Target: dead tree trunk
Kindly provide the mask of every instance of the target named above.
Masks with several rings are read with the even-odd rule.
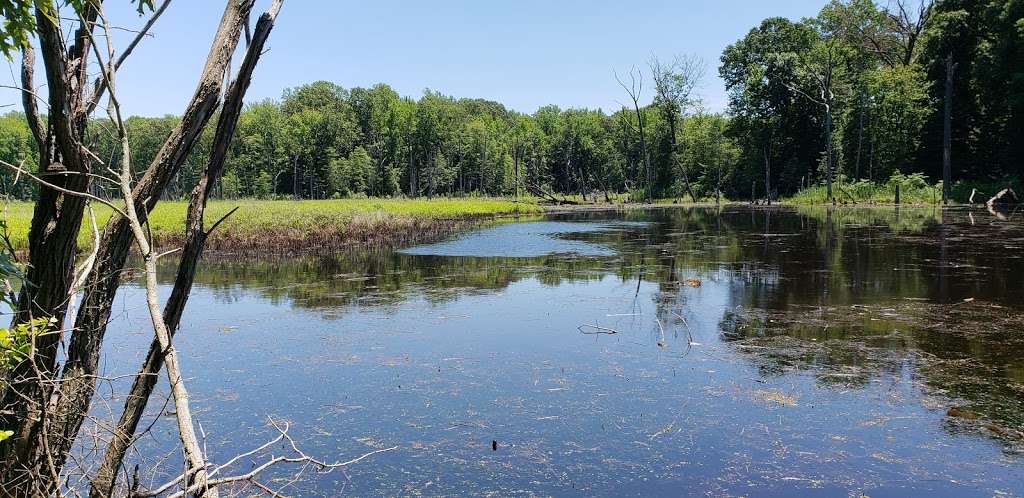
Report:
[[[677,118],[673,116],[669,121],[670,129],[670,154],[672,162],[676,165],[682,176],[685,191],[691,198],[691,202],[696,202],[697,200],[689,180],[687,167],[677,159],[677,137],[676,139]],[[678,127],[682,127],[682,123],[680,122]]]
[[[770,137],[764,146],[763,150],[765,169],[764,168],[765,174],[764,181],[766,196],[766,204],[771,205],[771,184],[770,180],[771,148]]]
[[[953,54],[949,53],[946,58],[945,65],[946,70],[944,94],[943,145],[943,204],[948,205],[951,192],[951,151],[952,129],[952,116],[953,94],[954,76],[957,66],[953,61]]]
[[[97,263],[86,279],[85,291],[68,347],[66,361],[56,392],[48,397],[45,409],[47,416],[18,419],[17,432],[28,436],[18,439],[17,449],[4,463],[4,490],[15,495],[23,494],[30,495],[36,490],[51,489],[56,483],[45,482],[22,487],[18,478],[38,467],[44,459],[59,472],[73,443],[90,404],[95,388],[95,375],[99,354],[114,298],[132,241],[131,231],[128,220],[117,214],[107,224],[99,246]],[[218,106],[224,75],[238,41],[242,26],[252,6],[251,0],[229,0],[226,7],[197,88],[177,127],[173,130],[143,176],[133,189],[134,209],[143,221],[156,204],[168,183],[180,169],[202,131]],[[51,295],[67,292],[68,286],[62,279],[41,280],[47,284],[42,294]],[[7,405],[17,407],[27,405],[18,389],[9,388],[6,398],[13,401]],[[72,238],[61,250],[65,258],[73,258],[74,248]],[[37,385],[52,383],[53,379],[36,379]],[[55,256],[53,248],[38,254]],[[61,120],[51,118],[51,126],[57,126]],[[57,225],[67,224],[62,220]]]
[[[205,231],[203,220],[207,201],[223,173],[227,152],[241,112],[243,100],[254,70],[271,31],[282,1],[276,0],[269,10],[261,16],[257,23],[238,74],[229,87],[218,121],[212,153],[203,175],[193,190],[186,221],[186,238],[173,289],[164,309],[163,320],[171,338],[175,334],[190,293],[198,263],[201,257],[209,231]],[[90,498],[110,497],[117,474],[157,380],[164,356],[158,340],[154,340],[126,399],[125,405],[102,463],[91,482]]]
[[[632,101],[634,106],[634,110],[638,120],[638,128],[641,147],[645,168],[647,202],[653,202],[653,172],[647,148],[644,125],[643,113],[639,107],[639,100],[643,86],[642,73],[636,71],[638,75],[634,75],[635,68],[630,70],[630,78],[631,82],[630,86],[625,85],[616,74],[616,79],[620,85],[626,92]]]
[[[830,102],[825,105],[826,113],[826,120],[825,124],[826,130],[826,165],[827,195],[834,205],[836,201],[833,192],[832,184],[834,167],[833,162],[833,147],[832,136],[833,122],[831,102]]]

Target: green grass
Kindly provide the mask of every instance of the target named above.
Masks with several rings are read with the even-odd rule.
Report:
[[[855,182],[849,182],[842,178],[833,184],[833,194],[837,203],[845,204],[890,205],[894,204],[896,185],[900,185],[901,205],[937,205],[942,203],[942,183],[929,184],[926,178],[920,173],[904,175],[897,172],[886,183],[876,183],[863,180]],[[1023,192],[1021,179],[1008,178],[996,180],[975,180],[955,182],[951,190],[951,202],[965,205],[970,202],[972,190],[976,190],[973,204],[981,204],[1004,188],[1011,187],[1019,195]],[[832,204],[827,195],[826,185],[815,185],[800,191],[791,197],[783,199],[784,203],[804,205]]]
[[[904,175],[897,172],[886,183],[877,183],[864,180],[849,182],[842,178],[833,183],[833,196],[836,202],[842,204],[894,204],[897,184],[900,190],[901,204],[910,205],[934,205],[942,202],[942,184],[929,184],[924,176],[919,173]],[[828,198],[826,185],[814,185],[800,191],[791,197],[782,199],[784,203],[803,205],[832,204],[832,200]]]
[[[531,202],[519,202],[507,199],[488,198],[382,199],[364,199],[302,200],[216,200],[209,203],[206,213],[207,227],[236,207],[240,208],[218,228],[213,239],[254,240],[264,238],[270,243],[282,235],[293,239],[315,234],[331,233],[336,235],[350,233],[356,225],[363,236],[368,231],[398,230],[426,226],[432,221],[475,218],[505,215],[541,213],[542,208]],[[152,233],[158,244],[179,241],[183,233],[187,201],[161,201],[150,217]],[[3,215],[7,220],[12,242],[16,249],[27,249],[27,236],[32,215],[33,204],[29,202],[8,202]],[[79,247],[91,246],[92,234],[86,220],[79,237]],[[111,210],[103,205],[95,207],[97,222],[101,227],[111,215]]]

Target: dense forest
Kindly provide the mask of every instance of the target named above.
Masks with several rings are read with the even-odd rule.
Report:
[[[218,194],[225,197],[329,198],[342,196],[559,195],[576,194],[598,201],[613,193],[630,192],[632,197],[713,199],[720,190],[726,198],[785,197],[807,186],[864,180],[886,183],[894,174],[914,174],[932,184],[943,180],[944,145],[948,134],[951,180],[962,185],[1003,182],[1024,174],[1024,0],[906,0],[880,5],[871,0],[847,0],[830,2],[816,17],[797,21],[770,17],[723,51],[718,70],[728,89],[729,105],[726,113],[708,113],[695,92],[706,64],[687,55],[668,61],[652,60],[625,74],[616,74],[623,91],[614,98],[629,105],[613,112],[545,106],[528,115],[489,100],[457,98],[427,89],[418,99],[400,95],[386,84],[350,89],[322,80],[285,91],[280,99],[251,102],[242,113]],[[37,148],[22,114],[13,112],[0,117],[0,160],[36,165]],[[128,125],[136,165],[147,165],[179,118],[174,116],[129,118]],[[171,197],[185,197],[209,154],[211,128],[167,193]],[[112,165],[118,160],[110,124],[98,116],[88,127],[93,152]],[[3,192],[18,198],[31,198],[35,185],[3,172]]]

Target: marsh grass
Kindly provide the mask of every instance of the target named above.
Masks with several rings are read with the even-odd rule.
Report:
[[[908,207],[904,208],[890,207],[885,208],[881,207],[852,206],[836,208],[829,206],[796,206],[796,212],[801,216],[813,219],[818,222],[819,226],[832,226],[839,230],[843,230],[849,227],[878,226],[885,227],[889,230],[896,233],[919,233],[931,226],[941,224],[942,218],[942,210],[938,207]]]
[[[884,183],[872,182],[865,180],[851,182],[841,176],[834,184],[834,194],[837,204],[894,205],[896,186],[900,185],[901,205],[937,205],[942,203],[942,181],[931,185],[922,173],[903,174],[897,171]],[[958,181],[951,188],[951,202],[959,204],[970,204],[972,191],[976,191],[972,204],[983,204],[992,196],[1004,188],[1009,187],[1019,194],[1024,190],[1024,185],[1018,178],[1002,178],[1004,179]],[[826,185],[814,185],[800,191],[791,197],[782,200],[786,203],[801,205],[832,204],[828,198]]]
[[[237,206],[237,211],[219,226],[208,242],[208,248],[214,251],[237,252],[265,251],[279,253],[300,252],[305,249],[328,249],[360,244],[379,246],[404,244],[438,236],[474,221],[500,216],[542,213],[543,209],[532,202],[492,198],[378,199],[363,199],[301,200],[212,200],[207,208],[206,223],[208,227]],[[160,246],[173,246],[182,242],[187,201],[162,201],[149,217],[155,243]],[[26,249],[33,204],[29,202],[10,202],[5,204],[3,216],[7,219],[11,240],[16,249]],[[88,222],[84,222],[78,241],[80,249],[91,245],[92,235]],[[102,227],[110,217],[112,211],[103,205],[95,208],[97,223]]]
[[[880,183],[863,180],[851,182],[841,176],[833,185],[833,194],[837,203],[846,204],[893,205],[898,184],[902,205],[934,205],[942,202],[942,183],[930,184],[921,173],[903,174],[897,171],[885,183]],[[827,197],[827,187],[823,185],[813,185],[798,192],[791,197],[783,199],[785,203],[802,205],[831,204],[832,200]]]

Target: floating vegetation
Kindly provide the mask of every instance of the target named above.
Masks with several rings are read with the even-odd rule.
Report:
[[[773,403],[784,406],[797,406],[797,400],[796,396],[786,394],[779,390],[754,390],[751,394],[754,399]]]
[[[610,254],[550,253],[518,257],[501,256],[504,240],[463,234],[466,256],[406,254],[387,250],[341,252],[328,257],[208,258],[196,280],[197,292],[178,347],[197,365],[211,365],[193,380],[199,413],[224,412],[224,419],[201,421],[219,450],[223,434],[258,432],[258,413],[287,413],[318,455],[355,454],[381,447],[402,448],[346,475],[312,475],[294,495],[331,496],[342,490],[357,495],[672,495],[696,489],[712,495],[965,496],[1024,495],[1024,451],[1024,289],[1017,278],[1024,270],[1017,246],[1024,247],[1024,226],[967,210],[865,213],[726,206],[722,208],[570,213],[552,217],[560,228],[542,237],[600,248]],[[131,344],[106,355],[111,374],[138,367]],[[110,336],[126,341],[147,339],[127,332]]]

